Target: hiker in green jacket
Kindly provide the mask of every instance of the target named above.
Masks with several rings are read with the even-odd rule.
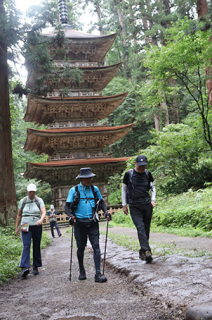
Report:
[[[22,268],[22,273],[21,277],[26,278],[29,272],[30,264],[30,254],[31,240],[33,240],[33,274],[36,275],[39,273],[38,268],[42,266],[41,253],[41,248],[40,248],[42,233],[42,224],[44,219],[46,215],[46,211],[44,203],[42,199],[37,197],[36,194],[37,188],[35,184],[29,184],[27,187],[27,196],[20,200],[18,207],[18,211],[16,221],[16,232],[18,236],[20,235],[19,228],[19,224],[20,227],[23,245],[22,255],[21,257],[20,268]]]

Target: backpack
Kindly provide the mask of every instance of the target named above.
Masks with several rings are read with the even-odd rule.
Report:
[[[77,200],[79,203],[80,199],[80,193],[78,189],[78,185],[75,186],[75,190],[76,196],[75,195],[74,200]],[[91,183],[91,188],[94,196],[95,204],[97,203],[98,199],[97,195],[97,191],[95,191],[94,187]]]
[[[93,219],[95,222],[100,220],[99,219],[98,210],[100,209],[99,206],[100,201],[97,196],[97,191],[95,191],[94,187],[91,183],[91,188],[94,196],[95,206],[95,208],[92,208],[93,215]],[[73,203],[75,200],[78,204],[80,200],[80,193],[78,189],[78,185],[75,186],[75,190],[76,196],[74,198]],[[87,199],[90,203],[89,199],[91,200],[91,198],[88,198]]]
[[[150,183],[149,176],[149,172],[146,168],[145,171],[144,171],[146,175],[148,182],[148,190],[150,190]],[[129,181],[132,185],[132,181],[133,171],[135,169],[131,169],[127,172],[129,172]]]
[[[131,169],[127,172],[129,172],[129,183],[131,183],[133,190],[134,188],[132,182],[132,178],[134,169]],[[145,171],[144,171],[146,175],[148,183],[148,189],[149,191],[151,187],[150,186],[149,172],[146,168]],[[129,194],[127,189],[127,202],[129,205]]]
[[[23,210],[27,202],[27,200],[28,196],[27,196],[25,197],[24,197],[21,209],[22,213],[23,211]],[[35,203],[39,209],[40,211],[40,204],[37,196],[35,196]]]

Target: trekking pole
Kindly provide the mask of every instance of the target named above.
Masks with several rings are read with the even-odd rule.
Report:
[[[74,225],[72,226],[71,239],[71,247],[70,262],[70,270],[69,279],[71,282],[71,277],[72,273],[71,275],[72,269],[72,260],[73,246],[73,233]]]
[[[104,254],[103,265],[103,272],[102,272],[104,276],[105,263],[106,259],[106,252],[107,242],[108,232],[109,220],[107,219],[106,233],[105,244]]]

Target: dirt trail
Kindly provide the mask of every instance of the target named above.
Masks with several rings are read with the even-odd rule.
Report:
[[[61,229],[63,237],[52,239],[52,244],[42,251],[42,255],[43,265],[38,276],[34,276],[30,273],[27,280],[22,280],[18,278],[6,284],[0,288],[0,320],[7,320],[11,319],[18,320],[46,320],[67,319],[126,320],[173,320],[184,320],[184,301],[171,301],[166,294],[159,292],[158,285],[151,284],[150,278],[159,281],[161,277],[158,272],[163,264],[155,259],[154,265],[144,265],[137,257],[137,253],[125,249],[117,246],[108,239],[107,264],[105,274],[108,278],[108,282],[103,284],[94,283],[94,266],[92,253],[89,247],[86,249],[85,262],[87,276],[87,280],[83,281],[78,281],[78,267],[76,258],[75,247],[73,253],[72,276],[72,282],[69,281],[70,251],[70,234],[65,233],[66,229]],[[113,232],[130,232],[136,236],[135,230],[129,230],[114,229]],[[101,236],[101,241],[102,255],[104,250],[104,236]],[[143,278],[140,281],[136,272]],[[202,283],[195,288],[202,288]],[[208,272],[208,280],[211,279]],[[144,279],[148,275],[149,280]],[[172,284],[178,286],[178,282]],[[160,242],[164,239],[164,234]],[[189,294],[193,294],[191,290]]]
[[[152,233],[151,231],[150,236],[150,241],[153,246],[157,246],[161,244],[166,245],[173,245],[181,249],[197,251],[203,251],[212,252],[212,238],[200,237],[181,237],[174,234],[160,233]],[[117,227],[108,228],[114,233],[117,234],[124,234],[127,236],[131,236],[137,239],[137,234],[136,229],[130,228]]]
[[[153,252],[153,261],[150,265],[140,261],[138,257],[138,253],[119,246],[109,241],[108,244],[109,249],[107,255],[107,263],[120,272],[126,273],[129,279],[131,278],[132,283],[142,285],[142,288],[155,295],[162,298],[168,304],[188,307],[206,303],[212,304],[212,239],[206,238],[187,238],[166,234],[152,234],[150,236],[150,241]],[[109,228],[109,234],[122,234],[133,237],[137,239],[137,233],[135,229],[117,227]]]

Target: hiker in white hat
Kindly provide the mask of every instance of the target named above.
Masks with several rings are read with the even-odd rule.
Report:
[[[21,258],[20,267],[22,269],[22,273],[21,278],[25,279],[30,271],[30,254],[31,240],[33,240],[33,274],[35,275],[39,274],[38,268],[42,266],[41,253],[41,249],[40,247],[42,235],[42,224],[44,219],[46,215],[46,211],[44,203],[42,199],[36,196],[37,188],[35,184],[31,183],[27,185],[27,196],[21,199],[18,206],[18,211],[16,221],[16,232],[19,236],[21,231],[23,245],[23,249]],[[19,229],[19,224],[20,226],[20,232]]]

